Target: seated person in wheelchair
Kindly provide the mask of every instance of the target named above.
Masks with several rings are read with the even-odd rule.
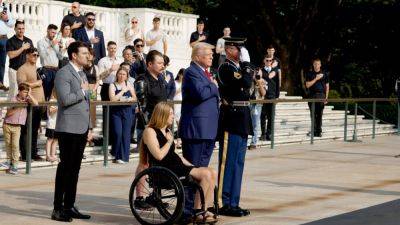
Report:
[[[164,167],[170,170],[179,177],[183,177],[192,176],[199,184],[204,192],[205,200],[205,208],[207,209],[213,206],[215,184],[217,177],[216,171],[210,168],[204,167],[196,168],[183,157],[175,153],[175,147],[173,134],[167,127],[172,125],[174,118],[173,108],[167,102],[161,102],[156,105],[151,118],[143,133],[143,137],[140,146],[140,163],[146,164],[154,162],[158,166]],[[195,202],[194,206],[197,210],[201,209],[201,204],[199,194],[198,192],[195,197]],[[212,220],[214,215],[210,212],[207,212],[205,216],[207,220]]]

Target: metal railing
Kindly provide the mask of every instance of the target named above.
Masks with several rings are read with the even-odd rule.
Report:
[[[376,106],[377,102],[397,102],[397,134],[400,135],[400,106],[397,98],[348,98],[344,99],[329,99],[329,103],[345,103],[344,116],[344,128],[343,132],[344,136],[344,141],[347,141],[347,132],[349,104],[354,102],[354,116],[353,141],[357,141],[357,115],[358,103],[363,102],[372,102],[373,106],[372,119],[373,119],[372,132],[372,139],[375,139],[376,135]],[[276,99],[274,100],[251,100],[250,103],[255,104],[261,104],[272,103],[271,125],[270,148],[274,150],[275,144],[275,129],[276,105],[280,103],[305,103],[303,102],[311,103],[311,121],[310,144],[314,144],[314,131],[315,103],[326,102],[322,99]],[[31,166],[32,158],[31,160],[32,124],[32,107],[38,107],[57,105],[57,102],[47,102],[39,103],[39,105],[35,106],[25,103],[18,103],[6,101],[0,101],[0,107],[27,107],[27,120],[26,124],[27,128],[26,153],[26,173],[31,174]],[[109,127],[110,113],[110,106],[132,105],[137,103],[133,101],[125,102],[97,101],[90,101],[92,106],[104,106],[103,117],[103,135],[104,133],[103,139],[102,152],[104,157],[103,162],[103,166],[108,166]],[[181,101],[169,101],[173,104],[181,104]]]

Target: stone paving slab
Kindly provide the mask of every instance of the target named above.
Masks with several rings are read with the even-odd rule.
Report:
[[[312,144],[301,144],[277,147],[273,150],[265,148],[247,152],[247,156],[241,203],[242,207],[250,209],[252,213],[250,217],[238,218],[221,217],[220,224],[239,225],[292,225],[296,224],[319,225],[345,225],[400,224],[400,177],[400,158],[394,158],[394,155],[400,154],[400,136],[383,136],[375,140],[363,139],[361,143],[347,143],[339,141]],[[92,219],[88,221],[74,220],[71,224],[102,224],[113,225],[138,224],[129,209],[128,194],[137,162],[135,158],[129,164],[123,165],[112,164],[106,169],[100,164],[82,166],[78,190],[77,204],[82,210],[92,215]],[[34,169],[31,175],[20,174],[16,176],[0,173],[0,224],[14,225],[44,224],[60,224],[50,220],[52,205],[55,171],[54,167],[46,169]],[[214,153],[211,166],[216,168],[216,155]]]

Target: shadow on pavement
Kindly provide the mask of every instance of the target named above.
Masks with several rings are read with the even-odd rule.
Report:
[[[392,201],[377,205],[366,208],[343,214],[303,224],[304,225],[400,225],[400,199]]]
[[[96,224],[125,224],[134,225],[139,224],[130,211],[128,200],[128,194],[126,199],[125,199],[82,194],[77,196],[77,206],[84,212],[92,215],[92,219],[85,221],[86,222]],[[53,208],[53,193],[46,192],[26,191],[1,191],[7,196],[15,196],[12,198],[23,202],[24,206],[19,207],[15,204],[12,206],[3,202],[0,203],[0,212],[7,214],[33,218],[38,219],[50,220],[51,213]]]

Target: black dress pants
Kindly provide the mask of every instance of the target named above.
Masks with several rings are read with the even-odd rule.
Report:
[[[265,136],[264,135],[268,136],[271,134],[272,116],[272,110],[273,104],[271,103],[265,103],[267,104],[263,104],[261,113],[260,118],[261,132],[261,136]],[[266,130],[266,126],[267,124],[267,128]],[[269,121],[266,121],[267,120]]]
[[[43,107],[32,107],[32,130],[31,151],[31,157],[33,158],[37,156],[38,148],[37,150],[38,131],[41,121],[44,110]],[[28,125],[28,121],[27,120],[25,125],[21,126],[21,132],[20,141],[19,139],[21,158],[26,161],[26,146],[28,130],[27,129]]]
[[[314,134],[318,134],[318,135],[322,133],[322,118],[324,106],[325,104],[322,102],[317,102],[315,103],[314,124]],[[312,95],[311,98],[318,99],[325,99],[325,94],[323,93],[316,93]],[[312,103],[309,102],[308,104],[310,111],[310,116],[312,119],[312,114],[311,110],[312,106]]]
[[[75,202],[77,186],[81,164],[83,154],[86,143],[88,131],[83,134],[64,133],[62,132],[58,133],[59,137],[60,161],[57,168],[55,185],[54,202],[54,209],[59,210],[63,208],[68,209],[73,207]]]

